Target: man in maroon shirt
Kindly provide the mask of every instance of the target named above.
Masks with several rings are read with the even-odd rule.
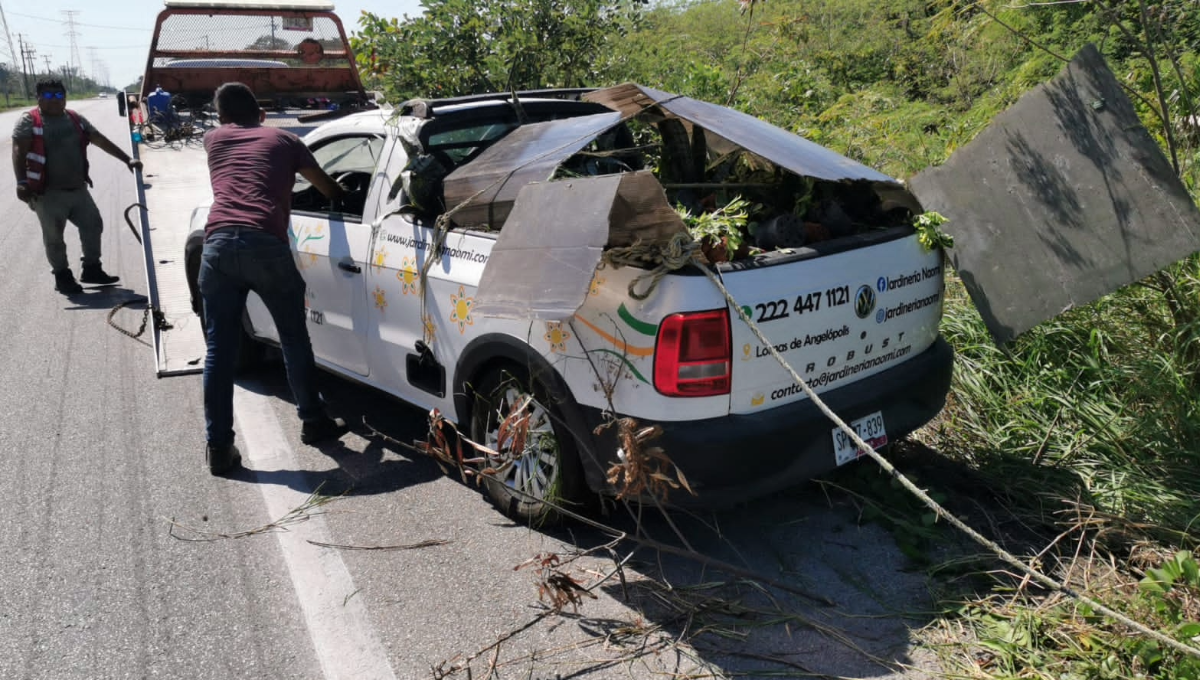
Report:
[[[238,467],[241,457],[234,444],[233,417],[234,376],[246,298],[249,291],[257,293],[273,317],[278,332],[288,378],[302,423],[301,440],[306,444],[339,437],[349,430],[344,421],[327,416],[317,388],[315,361],[306,325],[305,283],[295,264],[287,233],[295,174],[299,173],[328,198],[340,199],[344,190],[319,166],[308,148],[292,133],[261,125],[265,118],[252,91],[242,83],[226,83],[217,89],[214,102],[222,125],[204,136],[214,200],[207,221],[198,286],[203,301],[207,341],[203,381],[207,441],[206,461],[211,474],[222,474]]]

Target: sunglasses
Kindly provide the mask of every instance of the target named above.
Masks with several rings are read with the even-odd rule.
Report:
[[[66,95],[65,92],[44,92],[39,94],[39,97],[47,100],[58,99],[60,100],[65,99]]]

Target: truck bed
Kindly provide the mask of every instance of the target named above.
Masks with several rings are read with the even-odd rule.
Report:
[[[184,257],[185,242],[191,230],[190,220],[194,208],[212,200],[206,156],[201,140],[194,140],[187,145],[151,148],[143,144],[137,146],[143,165],[139,195],[146,208],[144,222],[141,226],[151,307],[157,311],[153,342],[156,358],[156,372],[159,377],[202,373],[206,347],[204,333],[199,319],[192,310]],[[283,128],[301,136],[320,123],[303,124],[296,120],[302,109],[268,113],[266,125]]]

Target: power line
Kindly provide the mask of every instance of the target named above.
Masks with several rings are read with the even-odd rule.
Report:
[[[124,27],[77,23],[78,27],[101,28],[113,30],[125,30],[132,31],[151,32],[153,29],[144,28]],[[61,23],[61,20],[16,12],[10,12],[12,15],[44,21]]]
[[[144,53],[148,49],[144,46],[134,45],[130,45],[126,46],[104,46],[88,47],[88,49],[103,50],[137,50]],[[43,47],[69,49],[70,45],[56,44],[48,44],[39,42]]]

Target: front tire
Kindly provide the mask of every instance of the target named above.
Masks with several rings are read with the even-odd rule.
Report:
[[[470,421],[470,435],[472,439],[502,454],[503,460],[491,463],[499,472],[483,481],[487,494],[500,510],[513,519],[536,526],[557,523],[563,517],[553,506],[577,510],[583,502],[585,489],[578,450],[574,437],[567,426],[567,413],[576,406],[569,396],[552,397],[553,391],[539,380],[533,380],[527,369],[512,365],[487,372],[474,388],[474,400]],[[527,434],[524,438],[507,436],[503,442],[499,440],[500,426],[507,419],[510,425],[527,418]],[[521,451],[514,451],[514,445],[521,446]]]

